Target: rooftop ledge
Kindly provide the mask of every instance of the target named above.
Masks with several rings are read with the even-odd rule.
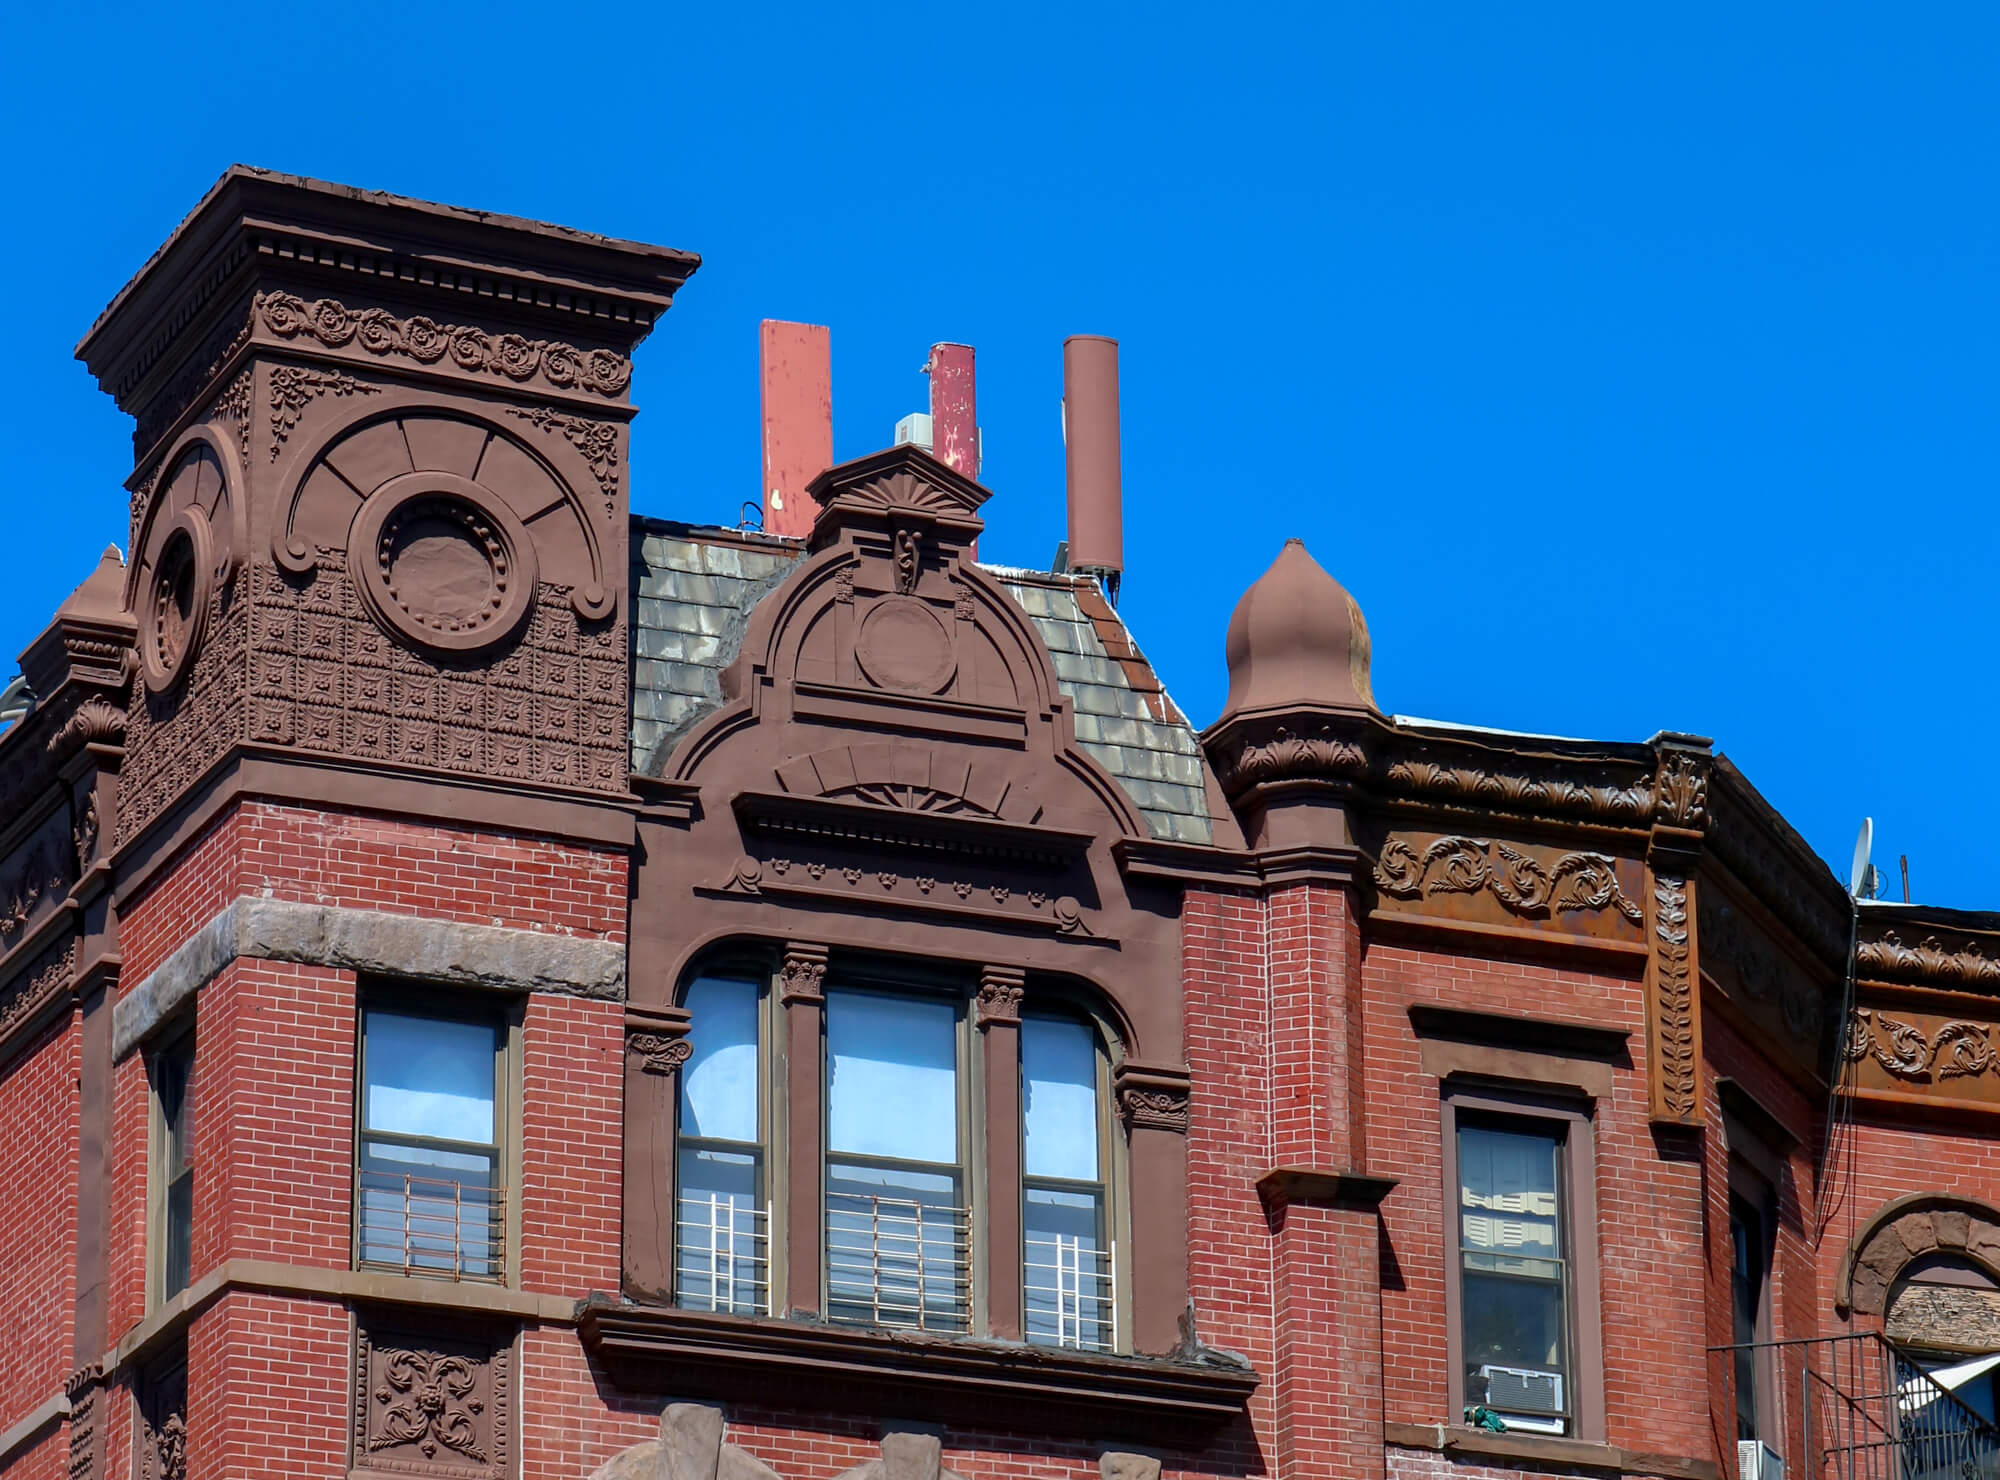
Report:
[[[629,1304],[598,1292],[577,1307],[581,1341],[622,1388],[822,1411],[893,1412],[917,1420],[990,1429],[1002,1414],[1009,1429],[1199,1447],[1233,1421],[1244,1421],[1245,1404],[1262,1379],[1248,1367],[1145,1357],[1106,1356],[973,1338],[853,1329],[820,1324]]]

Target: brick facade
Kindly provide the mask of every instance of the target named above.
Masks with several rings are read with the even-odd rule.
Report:
[[[963,1480],[1309,1476],[1421,1480],[1580,1473],[1719,1480],[1736,1475],[1730,1188],[1769,1178],[1776,1224],[1762,1340],[1866,1339],[1923,1260],[2000,1281],[2000,988],[1989,969],[2000,918],[1862,908],[1858,932],[1840,889],[1735,769],[1694,736],[1598,745],[1396,721],[1374,706],[1360,611],[1300,550],[1287,549],[1230,624],[1231,702],[1196,736],[1090,578],[987,570],[971,556],[988,491],[911,448],[828,470],[804,541],[627,519],[628,355],[693,267],[681,254],[234,171],[92,333],[84,357],[144,429],[134,474],[132,605],[113,555],[24,657],[39,706],[0,738],[0,787],[22,818],[0,841],[0,1333],[0,1476],[548,1480],[713,1479],[691,1426],[646,1457],[670,1401],[725,1408],[723,1467],[826,1480],[880,1461],[885,1480],[931,1480],[922,1433]],[[830,1321],[820,1289],[824,989],[916,982],[965,1016],[966,1334],[889,1334]],[[1568,1308],[1565,1433],[1475,1427],[1455,1386],[1459,1188],[1446,1185],[1448,1101],[1482,1095],[1567,1117]],[[371,1002],[496,1023],[494,1171],[505,1251],[489,1269],[450,1235],[450,1271],[361,1260],[356,1229],[360,1022]],[[1019,1266],[1021,1097],[979,1076],[1019,1074],[1020,1012],[1070,1011],[1098,1025],[1119,1333],[1104,1352],[1020,1342]],[[680,1076],[709,1029],[684,1003],[704,969],[761,979],[767,1267],[790,1278],[785,1314],[693,1307],[677,1264]],[[163,1294],[158,1052],[192,1027],[192,1242],[186,1291]],[[1814,1480],[1840,1461],[1824,1431],[1810,1453],[1788,1368],[1759,1435]],[[494,583],[487,606],[432,610],[404,537]],[[180,537],[209,558],[206,625],[171,622]],[[409,271],[359,271],[309,247],[368,227]],[[252,217],[287,223],[284,254],[230,253]],[[444,279],[471,261],[506,290],[465,294]],[[631,753],[629,785],[571,761]],[[259,592],[252,628],[230,592]]]

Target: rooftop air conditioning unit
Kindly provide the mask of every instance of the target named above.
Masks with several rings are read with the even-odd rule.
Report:
[[[1483,1365],[1477,1370],[1487,1381],[1486,1406],[1499,1415],[1510,1429],[1558,1435],[1564,1433],[1563,1377],[1560,1372],[1495,1365]]]
[[[1784,1470],[1782,1458],[1767,1445],[1758,1440],[1739,1440],[1737,1444],[1738,1466],[1738,1480],[1783,1480]]]

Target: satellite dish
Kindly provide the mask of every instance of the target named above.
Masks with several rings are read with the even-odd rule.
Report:
[[[1873,899],[1879,890],[1879,876],[1872,865],[1872,818],[1864,818],[1857,835],[1850,872],[1848,891],[1854,899]]]

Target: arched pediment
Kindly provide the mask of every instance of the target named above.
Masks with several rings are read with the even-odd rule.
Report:
[[[1127,794],[1075,741],[1072,719],[1045,645],[1017,601],[970,557],[985,491],[915,448],[904,447],[828,471],[813,487],[822,507],[810,557],[752,613],[738,655],[722,677],[725,706],[689,734],[676,753],[671,779],[737,792],[772,790],[913,811],[996,817],[1144,838],[1146,827]],[[752,729],[780,733],[777,743],[747,739]]]

